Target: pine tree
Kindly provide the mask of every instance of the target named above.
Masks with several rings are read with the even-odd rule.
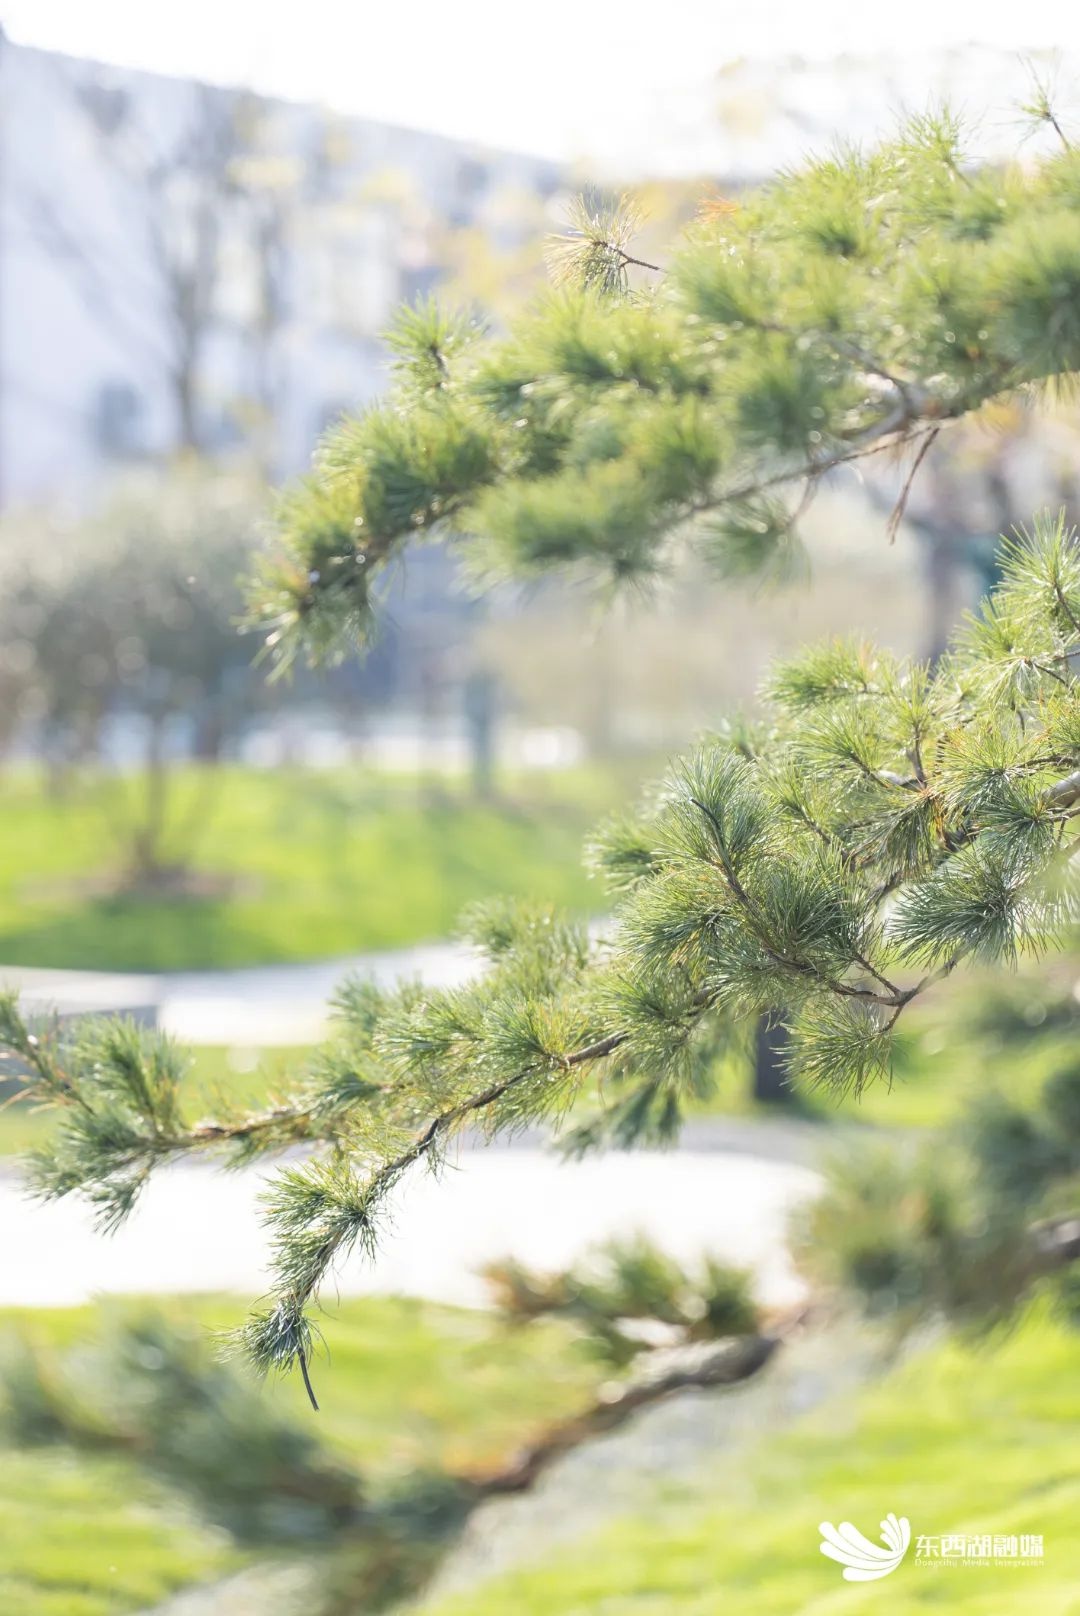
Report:
[[[483,906],[463,926],[489,964],[477,983],[450,991],[347,984],[337,1004],[337,1031],[279,1106],[199,1121],[184,1113],[179,1057],[167,1041],[122,1025],[32,1036],[8,1002],[0,1035],[28,1069],[30,1090],[61,1110],[56,1137],[33,1165],[39,1194],[89,1196],[106,1228],[118,1223],[160,1162],[211,1149],[241,1163],[299,1142],[325,1148],[278,1173],[264,1201],[274,1254],[274,1295],[237,1338],[260,1369],[309,1368],[319,1288],[350,1249],[375,1250],[394,1189],[418,1165],[436,1168],[466,1127],[492,1135],[550,1121],[570,1150],[671,1138],[719,1040],[748,1019],[779,1012],[790,1030],[792,1081],[857,1092],[888,1077],[895,1031],[909,1005],[969,961],[1005,962],[1059,943],[1075,915],[1080,781],[1080,548],[1064,520],[1044,515],[1005,546],[1002,582],[933,670],[856,643],[826,643],[773,670],[762,720],[722,731],[600,830],[588,854],[612,895],[614,918],[602,943],[544,907]],[[573,570],[609,586],[645,587],[692,552],[734,578],[782,569],[796,549],[798,515],[820,480],[841,464],[888,450],[906,452],[913,476],[937,434],[998,397],[1052,392],[1080,370],[1080,156],[1068,147],[1041,163],[982,169],[964,159],[957,122],[940,113],[917,119],[887,148],[816,163],[694,221],[663,273],[634,254],[632,209],[584,203],[551,256],[558,286],[500,339],[429,304],[403,313],[391,335],[396,374],[387,402],[334,428],[321,445],[314,475],[282,500],[278,544],[254,589],[254,611],[276,664],[329,659],[371,639],[383,580],[408,543],[445,535],[481,578]]]

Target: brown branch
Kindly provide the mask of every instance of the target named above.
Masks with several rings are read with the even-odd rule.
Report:
[[[1067,690],[1070,688],[1070,681],[1062,675],[1052,668],[1048,667],[1043,663],[1034,659],[1030,659],[1030,665],[1038,671],[1045,674],[1053,679]]]
[[[808,478],[819,478],[845,464],[919,440],[924,434],[941,432],[944,423],[940,420],[930,424],[914,425],[908,411],[898,408],[864,431],[854,444],[836,452],[804,461],[793,467],[762,477],[745,480],[691,506],[686,513],[688,517],[719,509],[728,504],[750,499],[763,492]]]
[[[1049,123],[1057,134],[1063,148],[1067,152],[1072,151],[1072,146],[1052,109],[1048,105],[1044,113],[1045,121]]]
[[[441,1136],[472,1114],[486,1109],[525,1080],[535,1075],[536,1066],[528,1066],[512,1076],[436,1115],[405,1150],[378,1169],[370,1183],[392,1182],[406,1169],[429,1152]],[[566,1069],[607,1057],[626,1041],[628,1033],[620,1031],[608,1035],[583,1048],[561,1057],[553,1057]]]
[[[832,348],[836,353],[860,366],[862,370],[890,384],[910,404],[914,384],[910,379],[901,377],[891,371],[858,343],[816,327],[793,327],[780,322],[748,318],[743,323],[759,331],[785,336],[795,341],[810,338]]]
[[[1043,801],[1049,809],[1063,809],[1072,806],[1080,796],[1080,770],[1079,768],[1047,789],[1043,794]]]
[[[294,1140],[299,1141],[319,1138],[309,1125],[315,1116],[314,1107],[306,1104],[289,1105],[285,1104],[232,1119],[208,1119],[195,1124],[183,1135],[174,1136],[170,1141],[171,1146],[178,1150],[211,1146],[245,1139],[289,1125],[295,1125]]]
[[[1060,606],[1075,633],[1080,635],[1080,622],[1070,606],[1062,588],[1059,578],[1055,577],[1054,582],[1054,589]]]
[[[605,241],[594,241],[593,245],[602,247],[606,250],[617,253],[624,265],[644,268],[657,273],[665,274],[663,267],[633,256],[620,247]]]
[[[863,954],[856,952],[853,956],[857,963],[873,977],[891,995],[897,994],[898,990],[894,984],[877,970],[873,965]]]
[[[32,1075],[24,1079],[25,1088],[12,1094],[4,1106],[25,1100],[43,1105],[75,1105],[92,1115],[91,1105],[59,1061],[59,1019],[53,1014],[49,1031],[40,1036],[31,1031],[13,1005],[15,1035],[10,1041],[0,1039],[0,1061],[8,1054],[21,1060]],[[40,1085],[40,1092],[35,1092],[35,1085]]]
[[[695,1347],[681,1347],[655,1355],[662,1361],[648,1373],[600,1399],[583,1413],[556,1426],[504,1468],[478,1482],[481,1496],[511,1494],[528,1490],[553,1461],[587,1441],[616,1430],[640,1410],[683,1390],[734,1384],[754,1376],[769,1361],[780,1344],[779,1337],[754,1335]]]
[[[1047,1219],[1033,1225],[1030,1231],[1035,1249],[1047,1268],[1051,1269],[1068,1264],[1080,1258],[1080,1216],[1073,1213]]]
[[[920,790],[921,784],[916,776],[906,777],[890,770],[875,770],[854,752],[846,752],[845,757],[860,769],[867,779],[880,786],[892,789],[900,789],[908,791]]]

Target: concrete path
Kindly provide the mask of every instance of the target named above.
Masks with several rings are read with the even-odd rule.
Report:
[[[346,1263],[338,1277],[339,1293],[397,1292],[466,1305],[482,1305],[487,1295],[476,1269],[487,1260],[510,1254],[543,1268],[564,1266],[602,1240],[642,1232],[676,1255],[688,1260],[707,1250],[752,1270],[761,1300],[783,1306],[803,1295],[784,1246],[789,1211],[820,1185],[816,1171],[793,1162],[722,1151],[613,1153],[570,1164],[536,1148],[464,1147],[439,1181],[420,1169],[401,1189],[382,1255],[373,1268],[358,1257]],[[0,1176],[0,1224],[10,1235],[0,1262],[0,1305],[72,1305],[108,1293],[165,1293],[226,1290],[255,1295],[266,1289],[266,1240],[258,1218],[258,1195],[273,1168],[227,1173],[208,1164],[183,1164],[162,1170],[152,1181],[140,1206],[116,1236],[96,1235],[86,1206],[74,1198],[46,1205],[28,1202],[15,1172]]]
[[[111,973],[0,966],[0,988],[15,989],[28,1009],[73,1014],[105,1011],[131,1013],[192,1044],[223,1044],[260,1047],[317,1042],[325,1030],[328,1000],[345,977],[358,972],[388,987],[401,978],[419,977],[433,986],[457,985],[478,969],[473,952],[458,944],[441,943],[317,962],[219,971],[160,973]]]
[[[603,1239],[640,1230],[683,1258],[708,1249],[753,1269],[762,1299],[784,1304],[801,1293],[785,1251],[784,1230],[790,1208],[820,1184],[816,1169],[823,1144],[836,1145],[838,1133],[801,1120],[703,1119],[686,1128],[679,1153],[612,1154],[576,1164],[562,1163],[535,1139],[484,1149],[467,1140],[440,1184],[421,1172],[402,1190],[394,1234],[375,1268],[354,1260],[340,1274],[340,1292],[397,1291],[475,1305],[486,1296],[475,1270],[484,1262],[509,1253],[540,1266],[559,1267]],[[266,1244],[258,1219],[257,1197],[270,1168],[228,1174],[212,1163],[183,1163],[159,1172],[129,1224],[110,1240],[95,1235],[86,1208],[75,1199],[43,1207],[26,1201],[16,1173],[0,1164],[0,1226],[19,1232],[0,1260],[0,1305],[67,1305],[104,1293],[232,1290],[258,1295],[266,1286]],[[329,998],[345,976],[357,971],[385,984],[413,976],[439,986],[462,982],[477,970],[477,958],[460,945],[442,944],[316,963],[218,972],[119,974],[0,967],[0,985],[16,987],[29,1008],[70,1013],[128,1010],[187,1042],[259,1047],[314,1042],[324,1030]]]

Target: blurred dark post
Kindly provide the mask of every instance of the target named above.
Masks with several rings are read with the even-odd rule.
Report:
[[[429,795],[437,789],[439,769],[439,746],[442,710],[441,670],[435,652],[420,640],[417,695],[418,707],[418,739],[417,782],[422,795]]]
[[[756,1028],[754,1062],[753,1096],[755,1100],[773,1105],[779,1104],[792,1105],[794,1098],[794,1092],[787,1080],[787,1064],[790,1048],[790,1039],[786,1026],[775,1012],[760,1016]]]
[[[473,793],[478,799],[487,800],[494,795],[494,779],[497,707],[497,682],[494,674],[487,668],[478,668],[469,673],[463,686],[463,708],[469,752]]]

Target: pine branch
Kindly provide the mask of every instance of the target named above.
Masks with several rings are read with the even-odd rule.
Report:
[[[564,291],[516,321],[506,339],[468,331],[429,304],[402,317],[391,336],[400,358],[389,403],[333,430],[319,458],[317,476],[283,509],[280,551],[256,589],[254,616],[270,630],[274,660],[332,657],[370,636],[386,571],[416,534],[443,534],[471,549],[485,572],[526,575],[584,562],[622,585],[654,577],[671,558],[674,534],[688,524],[704,555],[725,566],[722,542],[695,518],[737,509],[791,483],[812,488],[824,474],[862,456],[911,446],[919,463],[940,430],[995,398],[1016,396],[1080,370],[1080,259],[1071,207],[1071,152],[1035,165],[976,170],[962,156],[958,120],[940,110],[913,120],[896,142],[877,153],[811,165],[748,196],[737,211],[696,222],[647,296],[626,296],[628,269],[661,270],[634,250],[635,209],[627,200],[581,199],[548,257]],[[745,573],[754,556],[745,524],[731,522],[728,564]],[[776,524],[766,524],[759,561],[776,564]],[[1060,131],[1045,95],[1034,112]],[[895,529],[911,484],[908,480],[892,515]]]
[[[678,1347],[668,1352],[649,1355],[657,1360],[642,1374],[575,1417],[555,1427],[503,1469],[480,1479],[477,1485],[481,1498],[529,1491],[553,1462],[587,1442],[615,1431],[643,1409],[683,1391],[736,1384],[757,1374],[770,1360],[781,1343],[777,1336],[755,1335],[725,1342]]]
[[[1077,769],[1047,789],[1043,794],[1043,800],[1051,809],[1061,809],[1071,807],[1080,797],[1080,769]]]
[[[0,1036],[24,1057],[61,1115],[56,1137],[36,1162],[37,1184],[46,1195],[87,1194],[107,1228],[124,1218],[155,1166],[184,1152],[224,1147],[240,1158],[294,1143],[331,1142],[333,1153],[285,1168],[266,1190],[275,1284],[268,1306],[241,1331],[241,1344],[262,1370],[298,1368],[314,1401],[310,1368],[318,1337],[307,1312],[336,1263],[351,1249],[375,1253],[389,1196],[415,1164],[440,1165],[447,1141],[474,1123],[490,1136],[566,1113],[591,1069],[608,1073],[598,1116],[573,1131],[580,1148],[673,1136],[683,1098],[699,1091],[705,1044],[763,1012],[781,1012],[790,1026],[796,1079],[854,1091],[889,1078],[893,1033],[905,1008],[973,959],[1010,963],[1023,951],[1056,946],[1080,907],[1074,866],[1080,840],[1068,827],[1080,811],[1080,732],[1070,660],[1080,605],[1080,553],[1064,520],[1042,517],[1004,553],[1002,582],[933,673],[862,645],[830,644],[810,650],[772,677],[767,717],[750,739],[736,727],[673,772],[639,815],[611,826],[597,849],[617,902],[611,939],[602,949],[546,910],[485,904],[468,925],[489,963],[487,973],[463,991],[383,994],[356,984],[340,996],[341,1042],[322,1054],[290,1100],[248,1116],[186,1121],[178,1092],[183,1063],[168,1042],[123,1025],[35,1046],[10,1001],[0,1008]]]
[[[784,968],[800,975],[811,976],[837,996],[870,1000],[886,1006],[901,1006],[906,1001],[895,986],[882,976],[858,952],[852,957],[886,988],[885,995],[836,980],[820,970],[812,961],[787,954],[775,946],[763,916],[734,871],[725,849],[723,828],[718,818],[708,806],[694,796],[691,801],[706,817],[714,830],[722,870],[729,888],[747,917],[756,936],[771,959]]]
[[[864,458],[901,450],[910,445],[920,446],[934,440],[949,422],[940,408],[931,405],[929,420],[925,422],[911,412],[907,404],[899,404],[876,423],[860,429],[858,441],[852,446],[814,456],[795,465],[736,483],[704,498],[689,508],[678,520],[689,520],[698,515],[752,500],[774,489],[795,482],[815,483],[830,472]]]

